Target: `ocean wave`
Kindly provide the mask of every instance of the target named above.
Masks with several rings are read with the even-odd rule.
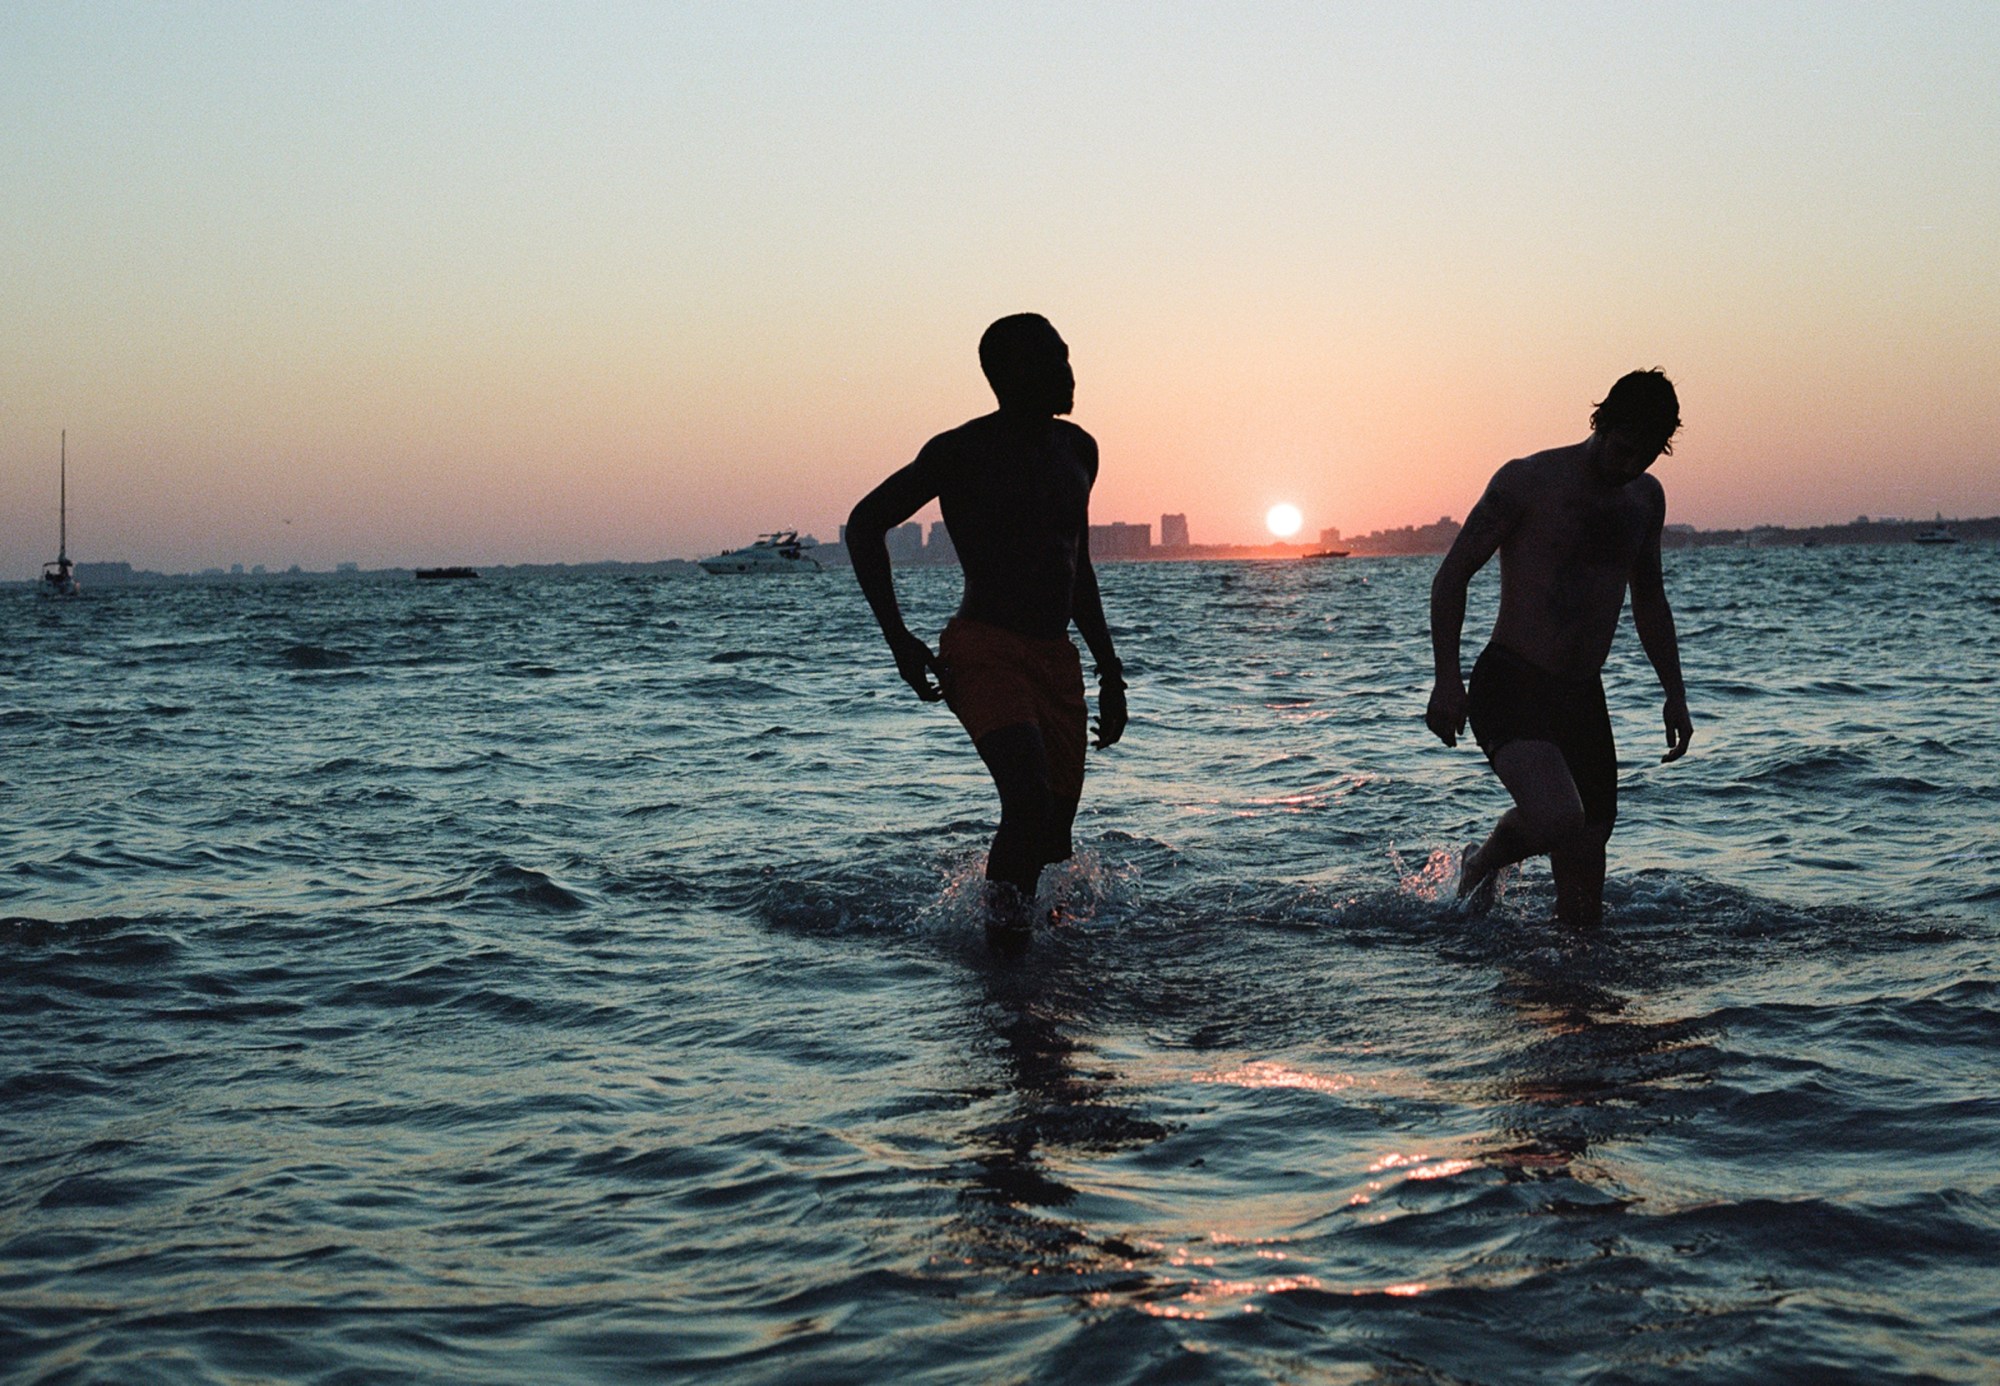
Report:
[[[391,902],[401,906],[465,905],[477,909],[511,909],[521,907],[544,913],[571,914],[591,908],[585,894],[566,887],[540,870],[502,862],[466,873],[451,883]]]
[[[278,659],[296,670],[316,670],[345,668],[355,663],[355,657],[348,652],[310,644],[296,644],[279,651]]]

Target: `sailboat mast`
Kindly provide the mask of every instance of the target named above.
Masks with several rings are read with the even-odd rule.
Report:
[[[59,561],[67,562],[66,545],[66,428],[61,432],[61,453],[59,503]]]

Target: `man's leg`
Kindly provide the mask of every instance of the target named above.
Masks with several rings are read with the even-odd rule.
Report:
[[[1492,765],[1516,804],[1503,815],[1487,840],[1464,857],[1458,894],[1462,897],[1483,889],[1498,871],[1535,855],[1552,852],[1577,836],[1584,828],[1584,808],[1561,749],[1552,742],[1524,739],[1507,742],[1491,756]]]
[[[1586,823],[1578,834],[1551,849],[1550,862],[1557,893],[1557,915],[1561,921],[1580,927],[1595,927],[1602,922],[1607,843],[1616,820],[1618,803],[1617,754],[1609,719],[1600,696],[1578,710],[1563,751],[1581,800]]]
[[[1550,850],[1550,863],[1557,894],[1556,912],[1559,920],[1578,927],[1594,927],[1601,923],[1603,889],[1606,872],[1606,847],[1611,831],[1611,824],[1588,824],[1568,842]]]
[[[1080,806],[1080,797],[1055,795],[1045,847],[1045,865],[1068,860],[1074,854],[1073,837],[1074,820]]]
[[[1049,758],[1041,729],[1033,723],[1020,723],[992,731],[974,742],[1001,795],[1001,820],[989,852],[986,875],[989,880],[1010,885],[1020,894],[1023,914],[1018,927],[1026,926],[1025,910],[1034,901],[1041,868],[1053,859],[1049,846],[1055,830],[1058,805],[1050,787]]]

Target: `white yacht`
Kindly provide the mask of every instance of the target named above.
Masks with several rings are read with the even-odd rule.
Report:
[[[708,573],[721,575],[756,574],[819,573],[824,567],[806,550],[813,546],[811,541],[801,541],[794,529],[759,536],[752,545],[699,561],[699,566]]]

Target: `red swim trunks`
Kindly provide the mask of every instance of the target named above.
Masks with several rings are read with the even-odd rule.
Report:
[[[1050,762],[1050,788],[1058,800],[1080,799],[1084,776],[1087,716],[1079,654],[1068,638],[1033,638],[982,622],[954,618],[939,637],[939,653],[949,673],[945,686],[947,702],[975,742],[992,731],[1029,722],[1040,727]]]

